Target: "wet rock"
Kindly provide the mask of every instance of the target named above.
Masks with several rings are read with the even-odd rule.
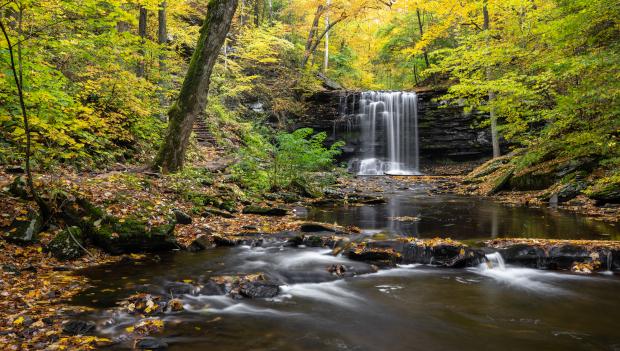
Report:
[[[251,205],[243,208],[242,213],[247,214],[254,214],[266,216],[284,216],[288,214],[288,210],[282,208],[272,207],[265,207],[259,206]]]
[[[343,265],[339,264],[335,264],[330,266],[327,268],[327,271],[333,275],[340,277],[344,276],[344,275],[347,271],[346,267]]]
[[[12,243],[20,245],[28,245],[37,241],[38,233],[42,231],[43,227],[43,219],[37,212],[30,212],[27,217],[19,217],[15,218],[3,236],[4,239]]]
[[[175,298],[169,301],[168,301],[166,310],[169,312],[178,312],[184,310],[183,302],[179,299],[178,299]]]
[[[192,223],[192,217],[183,212],[175,209],[173,212],[175,219],[178,224],[187,225]]]
[[[247,298],[272,298],[276,296],[279,292],[279,285],[270,282],[258,281],[254,282],[244,282],[240,284],[239,289],[239,294]]]
[[[197,290],[197,288],[191,284],[182,282],[174,282],[166,285],[165,289],[166,293],[172,296],[193,295]]]
[[[200,234],[192,242],[187,248],[187,250],[191,252],[195,252],[202,251],[213,246],[213,240],[212,242],[210,235]]]
[[[80,228],[73,226],[75,227],[69,227],[57,234],[51,242],[47,245],[46,250],[50,252],[55,257],[60,260],[72,260],[83,256],[85,252],[83,248],[84,246],[83,234]]]
[[[10,264],[3,264],[2,266],[3,272],[10,273],[17,275],[19,275],[21,274],[21,270],[16,266],[12,264],[8,263]]]
[[[318,232],[336,232],[336,229],[332,225],[321,223],[313,222],[309,222],[307,223],[302,223],[300,227],[301,232],[309,233]]]
[[[128,313],[133,314],[137,314],[150,315],[159,314],[163,313],[166,306],[165,302],[163,302],[161,297],[156,295],[152,295],[147,293],[139,293],[133,295],[122,301],[118,304]]]
[[[134,343],[134,349],[158,350],[164,349],[168,347],[168,344],[163,340],[158,338],[150,337],[144,337],[142,338],[136,339]]]
[[[223,246],[225,247],[230,246],[246,245],[254,247],[262,245],[263,241],[262,237],[255,235],[251,236],[247,235],[225,236],[217,235],[213,235],[212,238],[216,246],[220,247]],[[261,233],[255,233],[260,234]]]
[[[214,281],[210,280],[204,284],[199,293],[200,295],[211,296],[215,296],[224,295],[227,293],[226,289],[225,284],[219,284]]]
[[[84,321],[78,320],[67,321],[63,326],[63,333],[70,335],[86,335],[90,334],[94,332],[96,327],[95,323],[91,322]]]
[[[401,254],[392,248],[370,247],[364,244],[362,244],[349,250],[347,255],[349,259],[370,263],[381,267],[394,266],[401,262]]]

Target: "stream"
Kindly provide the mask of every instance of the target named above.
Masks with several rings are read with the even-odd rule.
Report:
[[[620,335],[615,324],[620,318],[620,305],[616,301],[620,288],[620,279],[610,273],[587,276],[506,266],[449,269],[420,265],[406,265],[374,272],[368,264],[333,255],[329,249],[287,247],[282,240],[272,239],[257,247],[243,246],[213,249],[195,253],[184,252],[162,255],[159,262],[128,262],[88,269],[80,272],[91,280],[92,286],[72,299],[75,305],[94,307],[95,311],[83,317],[97,322],[102,335],[122,340],[124,329],[136,323],[136,317],[112,309],[118,301],[138,291],[166,295],[170,294],[170,287],[183,281],[199,286],[214,276],[262,272],[281,285],[277,297],[266,299],[236,299],[193,291],[182,296],[185,311],[164,315],[165,329],[160,337],[169,344],[168,350],[490,350],[501,348],[507,350],[620,350]],[[306,219],[361,227],[363,235],[411,235],[424,238],[439,236],[465,240],[508,236],[561,238],[620,239],[620,228],[573,214],[547,209],[536,209],[507,206],[484,199],[446,195],[429,195],[427,186],[421,185],[409,190],[393,183],[383,194],[389,199],[386,204],[343,207],[297,208],[297,216]],[[333,264],[341,264],[360,274],[353,277],[338,278],[325,269]],[[128,340],[108,349],[120,350],[131,348]]]

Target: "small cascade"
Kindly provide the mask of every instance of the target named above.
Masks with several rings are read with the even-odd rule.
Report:
[[[370,91],[362,93],[358,102],[354,98],[351,105],[346,97],[341,100],[341,113],[346,114],[353,108],[355,112],[355,127],[359,129],[362,146],[358,162],[354,170],[360,175],[419,175],[418,117],[417,112],[417,94],[412,92],[384,92]]]
[[[505,262],[503,258],[499,252],[496,252],[488,254],[485,255],[487,260],[486,265],[488,269],[497,269],[504,270],[506,269]]]

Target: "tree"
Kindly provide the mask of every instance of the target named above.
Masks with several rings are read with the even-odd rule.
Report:
[[[147,27],[147,20],[148,14],[147,10],[144,6],[140,6],[139,11],[139,21],[138,34],[141,39],[141,45],[144,46],[146,41]],[[145,52],[144,48],[140,48],[140,55],[137,72],[137,77],[144,77],[145,73]]]
[[[499,143],[499,139],[497,127],[497,118],[495,109],[493,105],[495,98],[495,93],[493,89],[489,89],[488,94],[488,103],[490,107],[489,113],[490,117],[491,131],[491,136],[493,153],[493,157],[496,158],[501,156],[501,152]],[[487,37],[486,40],[488,46],[490,23],[488,8],[488,1],[484,0],[483,5],[483,28]],[[490,64],[486,68],[486,77],[487,81],[492,81],[492,74]]]
[[[238,0],[211,0],[208,5],[207,16],[200,32],[200,36],[178,98],[169,111],[169,123],[165,138],[154,163],[154,168],[159,168],[164,172],[174,172],[180,170],[183,166],[187,147],[194,122],[199,115],[203,112],[206,106],[212,70],[231,25],[232,19],[238,4]]]

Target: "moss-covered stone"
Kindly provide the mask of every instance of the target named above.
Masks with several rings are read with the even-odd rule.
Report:
[[[150,227],[145,221],[134,219],[120,219],[107,217],[95,226],[95,230],[89,235],[95,245],[100,247],[111,254],[117,254],[141,252],[148,252],[169,251],[180,247],[174,237],[175,222],[165,225]]]
[[[598,204],[613,203],[620,203],[620,175],[600,179],[599,181],[585,191],[586,195],[593,199],[597,201]]]
[[[57,234],[52,241],[48,244],[46,249],[55,257],[60,260],[69,260],[76,259],[83,256],[85,252],[83,248],[84,244],[84,240],[81,228],[73,226],[66,229]]]
[[[21,175],[15,177],[9,186],[9,193],[14,196],[20,198],[24,199],[28,198],[29,194],[28,193],[26,180],[25,176]]]
[[[36,212],[31,212],[25,217],[18,217],[13,220],[8,230],[6,230],[3,236],[6,241],[21,245],[27,245],[36,242],[38,233],[42,231],[44,225],[42,217]]]
[[[288,210],[280,208],[272,207],[264,207],[260,206],[250,205],[251,206],[246,206],[243,210],[244,215],[245,214],[254,214],[268,216],[284,216],[288,214]]]

